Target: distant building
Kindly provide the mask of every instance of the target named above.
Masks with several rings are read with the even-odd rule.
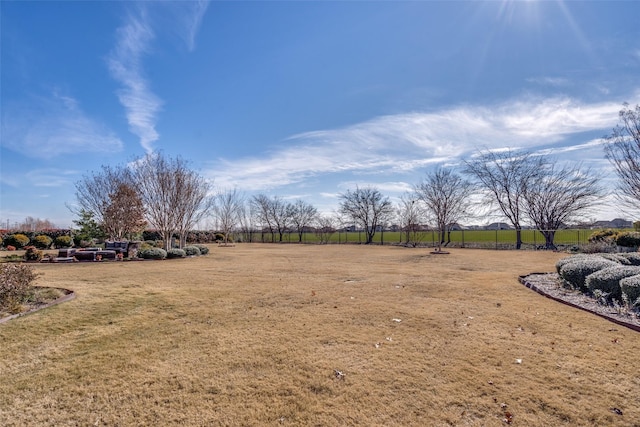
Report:
[[[613,228],[617,229],[626,228],[632,228],[633,226],[632,221],[619,218],[614,219],[609,221],[602,221],[604,220],[594,222],[591,226],[592,229],[607,228]]]
[[[514,228],[509,225],[509,224],[502,222],[496,222],[488,225],[484,227],[486,230],[511,230]]]

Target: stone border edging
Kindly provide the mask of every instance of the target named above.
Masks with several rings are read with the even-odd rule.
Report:
[[[16,318],[28,315],[29,314],[34,313],[46,308],[65,302],[69,301],[74,299],[76,295],[74,291],[62,288],[54,288],[62,290],[67,294],[49,303],[41,306],[35,309],[24,312],[11,315],[0,319],[0,324],[2,324]]]
[[[548,274],[546,273],[534,273],[536,272],[525,275],[519,276],[518,280],[526,287],[546,297],[569,306],[575,308],[585,311],[603,318],[621,326],[629,328],[637,332],[640,332],[640,326],[619,320],[619,319],[600,313],[593,311],[581,306],[551,295],[545,292],[534,284],[525,280],[529,275],[538,274]]]

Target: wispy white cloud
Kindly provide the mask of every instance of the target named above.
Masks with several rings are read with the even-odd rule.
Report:
[[[260,158],[248,158],[216,161],[216,170],[211,172],[217,183],[229,183],[251,191],[270,189],[298,183],[315,176],[344,173],[361,174],[403,174],[422,169],[432,164],[454,163],[480,148],[494,149],[515,148],[533,149],[549,147],[585,132],[609,129],[615,125],[621,104],[613,102],[585,104],[569,98],[548,98],[515,100],[492,106],[478,106],[468,105],[429,112],[416,112],[378,117],[368,121],[343,128],[308,132],[292,136],[283,142],[283,146]]]
[[[208,5],[208,0],[143,3],[135,11],[131,11],[127,16],[124,23],[116,32],[116,44],[107,60],[111,74],[122,86],[117,93],[119,100],[125,108],[130,131],[139,137],[140,143],[147,153],[153,152],[153,144],[161,137],[156,129],[158,117],[164,101],[152,91],[151,83],[145,75],[143,64],[144,55],[150,52],[152,42],[156,35],[156,30],[176,33],[185,43],[189,51],[195,50],[195,39]]]
[[[561,77],[553,77],[547,76],[545,77],[534,77],[526,79],[527,82],[545,86],[560,87],[569,85],[571,83],[568,79]]]
[[[121,103],[125,108],[130,131],[139,137],[141,146],[149,153],[153,151],[153,143],[160,137],[155,128],[158,114],[163,102],[151,91],[150,86],[143,73],[142,60],[144,54],[149,50],[149,44],[154,37],[154,33],[146,17],[145,9],[140,9],[137,15],[130,14],[124,25],[117,30],[117,44],[108,59],[108,65],[113,77],[124,86],[118,92],[118,97]]]
[[[54,91],[49,95],[31,98],[27,108],[24,104],[11,104],[3,106],[2,119],[2,136],[0,144],[4,147],[33,158],[51,158],[72,153],[95,152],[116,152],[122,150],[123,143],[106,125],[86,114],[82,109],[78,101],[73,97]]]
[[[54,168],[46,168],[42,169],[36,169],[26,172],[25,177],[34,187],[61,187],[71,185],[77,178],[79,172],[75,170],[66,170]]]

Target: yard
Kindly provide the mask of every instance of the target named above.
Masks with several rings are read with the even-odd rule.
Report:
[[[374,425],[397,426],[603,425],[640,426],[639,333],[545,298],[518,284],[518,275],[553,270],[555,261],[565,255],[551,252],[452,249],[450,255],[431,255],[428,249],[411,249],[391,246],[239,244],[233,247],[212,247],[208,256],[165,261],[37,264],[38,284],[73,289],[78,296],[72,301],[0,325],[0,423],[6,426],[41,425],[144,425],[303,426]]]

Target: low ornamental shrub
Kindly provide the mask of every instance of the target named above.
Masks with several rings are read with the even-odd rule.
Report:
[[[628,258],[627,258],[621,255],[623,254],[611,253],[600,253],[598,255],[604,258],[619,263],[617,264],[627,265],[631,265],[631,263]]]
[[[182,258],[186,257],[186,254],[184,250],[176,248],[173,248],[167,251],[167,257],[168,259],[177,258]]]
[[[164,259],[167,257],[167,253],[164,249],[158,248],[150,248],[146,249],[139,250],[137,255],[139,258],[148,259],[154,259],[159,260]]]
[[[191,246],[186,246],[185,245],[184,250],[187,256],[199,256],[202,254],[201,253],[200,249],[196,246],[190,245]]]
[[[620,284],[621,292],[627,295],[627,298],[630,303],[633,304],[640,298],[640,275],[635,275],[633,276],[626,277],[620,280]]]
[[[33,238],[32,241],[33,246],[34,246],[39,249],[49,249],[53,243],[53,239],[47,235],[38,235]]]
[[[588,241],[591,243],[611,243],[614,241],[618,231],[611,229],[605,229],[596,231],[589,236]]]
[[[38,249],[34,246],[27,246],[25,249],[26,251],[24,256],[26,261],[41,261],[43,257],[43,251]]]
[[[586,278],[591,274],[608,267],[620,266],[620,264],[597,255],[592,255],[585,257],[579,257],[573,262],[568,262],[561,267],[559,274],[567,286],[571,288],[580,290],[584,292],[589,291],[585,284]]]
[[[568,263],[573,262],[579,259],[591,256],[592,255],[582,254],[577,254],[568,257],[562,258],[556,262],[555,266],[556,270],[557,273],[560,274],[560,271],[563,266]]]
[[[640,232],[621,232],[616,235],[615,242],[618,246],[629,247],[640,247]]]
[[[16,247],[11,245],[7,245],[9,246],[6,246],[6,249],[9,251],[15,251],[16,249]]]
[[[30,240],[27,236],[23,234],[18,233],[16,234],[9,235],[4,238],[3,243],[4,246],[13,246],[18,249],[23,248],[29,244]]]
[[[37,277],[30,265],[10,263],[4,263],[0,265],[0,309],[12,312],[18,312],[21,304],[27,302],[34,295],[33,282]]]
[[[205,245],[199,244],[195,244],[197,245],[192,245],[196,247],[200,250],[200,254],[203,255],[207,255],[209,252],[209,248]]]
[[[628,260],[630,264],[636,266],[640,266],[640,252],[629,252],[631,253],[627,253],[619,254]]]
[[[64,236],[59,236],[55,238],[54,243],[56,248],[70,248],[73,244],[73,239],[72,237],[67,235],[62,235]]]
[[[622,279],[640,274],[640,267],[636,266],[615,266],[602,269],[587,276],[585,283],[587,288],[592,292],[596,290],[599,290],[608,294],[610,299],[620,300],[622,292],[620,282]]]

